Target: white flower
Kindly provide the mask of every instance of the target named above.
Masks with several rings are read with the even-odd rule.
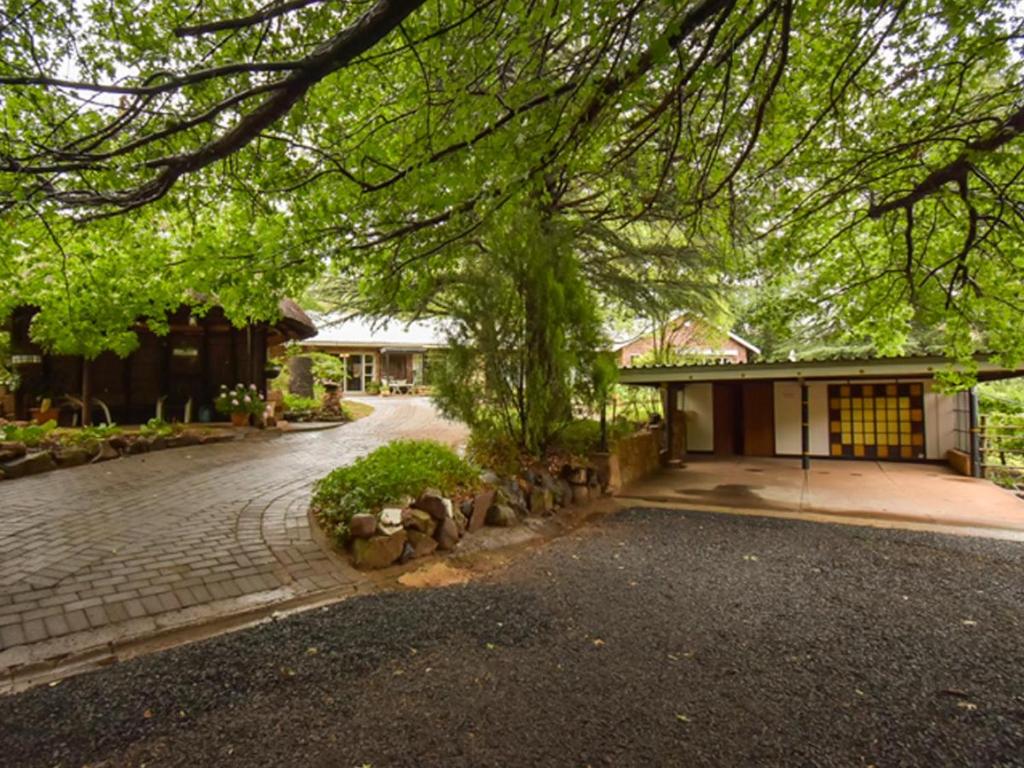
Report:
[[[236,399],[232,399],[232,405],[237,406],[239,405],[239,401]]]
[[[252,391],[256,391],[257,388],[255,384],[250,384],[250,388]]]
[[[244,398],[244,402],[249,403],[251,403],[252,402],[250,397],[247,394]]]

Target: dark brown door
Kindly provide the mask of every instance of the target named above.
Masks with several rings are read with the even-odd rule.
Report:
[[[731,382],[718,382],[713,384],[713,411],[714,433],[713,442],[715,455],[722,456],[731,456],[742,452],[742,417],[740,412],[741,404],[739,385]]]
[[[747,456],[769,457],[775,454],[774,436],[773,387],[772,382],[745,382],[742,386],[743,454]]]

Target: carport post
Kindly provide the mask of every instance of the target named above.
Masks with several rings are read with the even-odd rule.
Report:
[[[810,469],[809,439],[810,435],[809,424],[809,391],[805,382],[800,379],[801,397],[801,434],[802,450],[801,457],[802,469],[806,470]]]
[[[979,478],[983,477],[983,470],[981,462],[979,418],[979,407],[978,396],[976,387],[972,387],[969,391],[969,441],[972,477]]]

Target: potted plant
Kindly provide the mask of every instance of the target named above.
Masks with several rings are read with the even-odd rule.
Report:
[[[218,412],[229,414],[233,426],[239,427],[246,426],[254,415],[258,416],[264,413],[266,404],[259,394],[255,384],[247,385],[239,383],[230,389],[223,385],[214,405]]]

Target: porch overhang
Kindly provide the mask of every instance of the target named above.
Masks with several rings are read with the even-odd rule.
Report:
[[[657,386],[664,383],[683,383],[768,380],[775,381],[793,381],[873,379],[933,379],[937,373],[948,370],[965,371],[964,365],[946,358],[936,356],[863,359],[819,360],[815,361],[731,364],[701,364],[697,365],[626,367],[620,369],[619,381],[623,384],[647,386]],[[1024,376],[1024,364],[1012,369],[994,363],[987,357],[979,356],[975,361],[979,380],[989,380]]]

